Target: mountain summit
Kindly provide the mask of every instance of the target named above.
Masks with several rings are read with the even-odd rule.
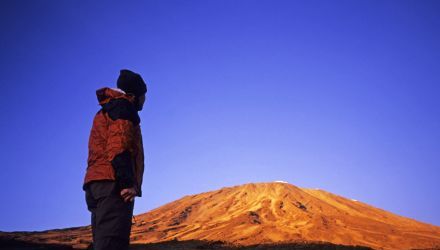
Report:
[[[135,216],[131,238],[133,243],[150,243],[172,241],[200,240],[205,241],[221,241],[234,244],[246,245],[306,242],[326,242],[341,245],[354,245],[365,246],[377,249],[431,249],[440,247],[440,227],[420,222],[385,211],[355,200],[348,199],[322,190],[301,188],[282,181],[267,183],[251,183],[193,195],[189,195],[143,214]],[[71,244],[84,244],[90,241],[90,226],[60,230],[52,230],[31,234],[15,235],[15,239],[45,242]]]
[[[440,245],[440,227],[423,223],[376,208],[361,202],[345,198],[322,190],[300,188],[282,181],[267,183],[255,183],[223,188],[219,190],[187,196],[146,213],[136,216],[138,223],[134,225],[132,233],[134,242],[152,242],[176,239],[181,240],[187,240],[194,239],[215,241],[219,240],[246,245],[280,242],[309,241],[320,241],[346,245],[361,245],[379,249],[393,249],[432,248]]]

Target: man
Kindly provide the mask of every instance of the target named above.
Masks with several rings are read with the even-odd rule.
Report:
[[[83,186],[86,196],[87,209],[91,212],[91,219],[93,239],[93,248],[97,250],[128,249],[135,195],[141,197],[141,189],[144,167],[144,159],[142,137],[140,127],[140,118],[137,112],[142,110],[147,90],[146,84],[140,75],[129,70],[121,70],[117,83],[117,88],[101,88],[96,91],[98,101],[102,108],[95,115],[89,139],[89,146],[88,164]]]

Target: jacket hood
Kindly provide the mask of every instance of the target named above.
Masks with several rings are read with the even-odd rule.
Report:
[[[115,99],[123,98],[128,100],[132,103],[136,102],[135,101],[135,96],[130,94],[125,93],[124,91],[118,88],[114,88],[104,87],[105,88],[101,88],[96,91],[97,98],[100,105],[103,105],[109,102],[110,100]]]

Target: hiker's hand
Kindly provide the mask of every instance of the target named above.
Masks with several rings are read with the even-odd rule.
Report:
[[[135,189],[133,188],[125,188],[127,189],[122,189],[120,195],[121,193],[121,195],[125,202],[131,201],[130,202],[134,201],[134,199],[137,193]]]

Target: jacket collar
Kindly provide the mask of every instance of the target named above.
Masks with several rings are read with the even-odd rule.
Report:
[[[118,88],[114,88],[104,87],[97,90],[96,93],[99,104],[102,105],[107,103],[111,100],[114,99],[123,98],[128,100],[132,103],[136,102],[135,101],[135,97],[134,95],[125,93],[124,91]]]

